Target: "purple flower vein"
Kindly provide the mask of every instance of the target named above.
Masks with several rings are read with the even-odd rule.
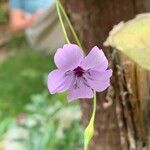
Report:
[[[48,87],[49,91],[51,94],[60,93],[66,91],[68,92],[68,100],[73,100],[81,98],[92,98],[93,96],[93,90],[100,92],[104,91],[106,89],[110,86],[110,78],[112,75],[112,70],[108,68],[108,61],[102,50],[101,50],[96,46],[91,50],[89,54],[85,57],[84,56],[81,49],[76,45],[74,44],[67,44],[62,47],[58,49],[54,57],[55,63],[58,69],[54,70],[48,74]]]

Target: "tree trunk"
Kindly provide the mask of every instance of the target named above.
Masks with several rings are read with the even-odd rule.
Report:
[[[64,5],[69,16],[78,34],[80,39],[83,44],[86,55],[90,50],[90,49],[96,45],[103,49],[110,61],[110,65],[113,70],[113,75],[111,85],[109,89],[102,93],[97,93],[97,108],[95,126],[95,134],[90,146],[90,150],[141,150],[145,149],[150,150],[149,146],[150,142],[148,138],[148,125],[150,121],[150,107],[150,73],[142,69],[133,62],[127,58],[127,57],[112,49],[103,47],[103,43],[106,39],[110,30],[111,30],[113,26],[123,20],[126,21],[134,17],[135,15],[144,11],[144,0],[77,0],[62,0],[63,5]],[[91,115],[92,105],[92,101],[84,100],[80,102],[83,115],[83,122],[86,126],[88,122]]]

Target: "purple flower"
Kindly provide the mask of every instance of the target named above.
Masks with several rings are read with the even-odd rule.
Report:
[[[74,100],[80,98],[92,98],[93,96],[93,90],[100,92],[101,92],[108,88],[110,84],[110,78],[112,75],[112,71],[111,69],[107,69],[108,67],[108,61],[104,54],[102,50],[101,50],[96,46],[91,50],[89,54],[85,57],[84,56],[81,49],[76,45],[74,44],[67,44],[62,47],[58,49],[54,57],[55,63],[58,69],[55,70],[49,73],[48,78],[48,88],[50,93],[53,94],[62,92],[67,91],[68,93],[68,100]]]

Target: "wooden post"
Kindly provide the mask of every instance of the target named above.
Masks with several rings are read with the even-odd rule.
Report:
[[[83,44],[86,55],[92,47],[96,45],[103,49],[110,61],[111,67],[113,70],[112,84],[110,88],[106,91],[102,93],[97,93],[97,107],[95,127],[95,135],[89,149],[94,150],[142,150],[145,148],[149,149],[150,141],[148,141],[148,125],[150,121],[150,73],[142,69],[133,62],[123,55],[118,52],[118,51],[103,47],[103,43],[106,39],[110,30],[111,30],[113,26],[123,20],[126,21],[132,18],[139,13],[144,12],[144,0],[62,0],[62,1],[80,39]],[[92,101],[85,100],[80,102],[83,115],[83,124],[87,125],[88,122],[91,115]],[[112,105],[108,105],[113,101]]]

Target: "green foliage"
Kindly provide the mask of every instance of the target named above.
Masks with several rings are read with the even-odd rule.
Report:
[[[25,49],[22,47],[27,47],[28,44],[25,36],[21,31],[20,33],[14,34],[13,35],[13,36],[9,42],[7,46],[9,49],[18,49],[16,50],[21,49]]]
[[[5,12],[1,11],[0,12],[0,23],[6,23],[7,21],[7,16]]]
[[[109,36],[105,43],[103,44],[106,46],[111,46],[119,50],[125,54],[134,61],[142,67],[146,69],[150,70],[150,13],[146,13],[148,14],[143,14],[139,15],[134,19],[131,20],[126,23],[121,22],[119,25],[115,26],[113,30],[111,31]]]
[[[1,111],[0,117],[11,116],[16,115],[23,110],[24,105],[28,103],[31,95],[34,94],[39,93],[44,90],[42,89],[47,89],[46,83],[42,82],[46,80],[46,77],[50,69],[52,69],[54,66],[53,62],[53,58],[29,49],[30,50],[18,51],[15,52],[10,56],[1,64],[0,65],[0,113]]]
[[[0,126],[0,141],[2,137],[5,132],[6,132],[12,121],[12,118],[6,117],[8,118],[6,118],[2,120],[1,119]]]
[[[8,20],[8,13],[7,9],[6,2],[0,2],[0,24],[6,23]]]
[[[20,137],[17,141],[24,145],[25,149],[28,150],[77,150],[81,150],[82,144],[82,136],[83,130],[81,126],[79,121],[81,116],[80,111],[78,105],[72,104],[73,105],[68,105],[65,98],[66,97],[64,94],[58,95],[51,97],[50,101],[49,102],[49,97],[47,92],[43,92],[42,94],[33,95],[31,98],[31,103],[26,106],[24,118],[22,122],[18,127],[25,129],[27,133],[28,137],[24,138]]]

